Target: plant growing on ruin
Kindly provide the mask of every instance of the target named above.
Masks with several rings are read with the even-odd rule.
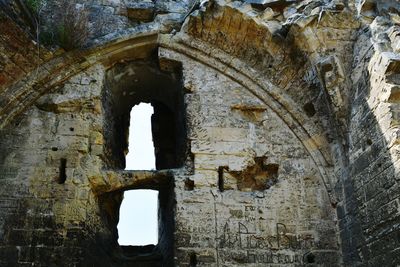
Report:
[[[46,4],[46,0],[26,0],[23,2],[19,2],[21,6],[22,11],[27,19],[28,19],[30,25],[38,40],[40,29],[41,23],[40,19],[42,10],[43,10]]]
[[[66,50],[71,50],[77,48],[83,47],[86,43],[88,39],[90,34],[89,30],[88,13],[85,9],[83,5],[76,4],[76,1],[62,0],[58,9],[55,15],[54,28],[56,32],[57,40],[59,45]]]
[[[45,3],[45,0],[26,0],[26,6],[37,16],[40,10],[41,10]]]
[[[37,42],[49,46],[57,45],[66,50],[71,50],[77,48],[83,47],[86,43],[89,37],[89,32],[88,13],[83,4],[78,4],[76,0],[63,0],[55,2],[44,0],[25,0],[25,4],[30,13],[35,25],[35,31]],[[45,15],[49,10],[53,10],[50,15]]]

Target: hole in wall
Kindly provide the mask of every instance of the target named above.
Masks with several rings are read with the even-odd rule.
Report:
[[[124,194],[119,213],[118,234],[119,237],[118,241],[119,245],[134,245],[132,246],[156,245],[158,241],[158,191],[154,190],[130,190],[124,192]]]
[[[266,157],[254,157],[254,164],[250,165],[245,169],[241,171],[228,171],[232,176],[237,179],[238,189],[242,191],[262,191],[270,188],[278,182],[278,178],[279,164],[273,163],[266,163],[267,159]]]
[[[58,183],[60,184],[64,184],[67,178],[66,172],[67,160],[68,159],[62,158],[60,160],[59,172],[59,176],[57,180]]]
[[[366,142],[367,145],[370,146],[374,143],[372,141],[371,139],[367,139]]]
[[[323,73],[324,74],[328,72],[333,71],[334,67],[333,69],[333,66],[331,62],[323,62],[321,65],[321,73]]]
[[[315,263],[315,255],[312,253],[310,253],[306,255],[306,262],[309,263]]]
[[[194,181],[188,178],[185,181],[185,185],[184,187],[186,191],[193,191],[195,186],[195,185]]]
[[[305,112],[308,117],[313,117],[316,113],[315,107],[314,107],[313,103],[310,102],[306,104],[303,107],[303,108]]]
[[[58,151],[58,148],[56,147],[52,147],[51,150],[54,151]]]
[[[220,192],[223,192],[224,190],[224,168],[226,167],[220,166],[218,169],[218,188]]]
[[[75,128],[71,127],[68,129],[72,132],[75,130],[73,129]]]
[[[197,257],[196,253],[192,252],[191,254],[190,252],[189,259],[189,267],[196,267],[197,265]]]

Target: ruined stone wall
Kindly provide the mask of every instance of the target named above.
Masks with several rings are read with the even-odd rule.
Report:
[[[301,263],[305,261],[335,265],[339,262],[334,210],[331,206],[319,172],[314,163],[290,129],[259,99],[255,97],[242,86],[219,72],[186,58],[172,58],[183,62],[183,83],[191,85],[186,96],[187,125],[190,130],[187,137],[194,160],[194,169],[190,170],[185,167],[175,174],[176,211],[175,216],[175,248],[177,260],[182,267],[188,265],[190,256],[194,253],[198,261],[211,266],[217,264],[236,264]],[[71,262],[93,261],[87,251],[90,246],[95,246],[99,253],[114,249],[116,221],[105,220],[100,216],[110,200],[98,203],[104,187],[109,186],[105,191],[131,188],[132,182],[120,186],[118,172],[103,178],[103,173],[107,170],[103,152],[104,114],[100,104],[101,90],[107,90],[103,85],[104,69],[99,66],[88,70],[83,74],[74,77],[61,88],[39,99],[35,107],[28,110],[29,117],[3,131],[5,136],[20,136],[25,141],[14,143],[12,138],[4,138],[1,146],[9,149],[3,156],[3,195],[11,204],[19,203],[20,212],[16,218],[14,213],[3,222],[5,229],[4,249],[19,254],[15,259],[5,254],[5,264],[12,265],[28,262],[41,262],[51,254],[55,261],[65,252],[64,247],[74,247],[77,251],[71,254]],[[65,182],[60,180],[65,166]],[[14,187],[23,192],[16,196]],[[19,224],[18,228],[10,228],[6,226]],[[192,187],[187,186],[188,181],[193,181]],[[118,210],[119,202],[113,209]],[[23,213],[32,209],[27,215]]]
[[[398,134],[397,80],[398,52],[396,45],[396,37],[398,33],[398,26],[391,25],[386,18],[376,18],[372,23],[370,28],[363,29],[364,33],[360,34],[355,44],[354,69],[352,74],[351,109],[349,116],[349,132],[348,169],[344,175],[343,187],[344,197],[344,205],[338,207],[339,226],[342,231],[342,243],[344,254],[344,262],[354,262],[374,265],[395,266],[400,262],[399,255],[396,251],[399,245],[399,201],[398,146],[397,142]]]
[[[399,264],[400,230],[398,155],[399,14],[399,4],[395,1],[227,1],[219,0],[200,3],[185,1],[86,1],[84,7],[89,13],[91,35],[85,47],[68,52],[35,46],[21,21],[14,22],[20,11],[11,5],[0,14],[0,22],[21,32],[16,41],[6,28],[0,28],[1,46],[0,101],[0,266],[333,266],[395,266]],[[116,228],[123,191],[142,188],[159,190],[159,244],[155,247],[137,248],[118,246]],[[149,102],[165,110],[152,125],[176,133],[152,134],[159,152],[160,169],[155,171],[123,171],[127,129],[130,108],[140,102]],[[167,127],[162,122],[170,111],[175,127]],[[55,1],[42,12],[50,12],[58,5]],[[1,7],[14,1],[0,1]]]
[[[2,166],[1,175],[2,217],[1,266],[21,266],[29,264],[52,266],[71,266],[78,263],[82,265],[86,262],[92,264],[104,262],[101,256],[107,254],[100,245],[91,256],[91,247],[99,243],[93,239],[102,232],[97,201],[91,193],[88,183],[88,174],[96,173],[101,166],[99,156],[102,152],[102,138],[100,134],[102,123],[99,117],[100,110],[100,91],[97,85],[103,81],[98,69],[92,69],[89,75],[81,74],[68,82],[60,89],[53,94],[48,95],[39,100],[36,105],[28,109],[24,115],[2,131],[1,147],[3,152],[1,156]]]
[[[177,181],[177,205],[176,220],[177,256],[184,261],[191,252],[196,254],[198,260],[204,266],[226,266],[238,264],[249,266],[260,266],[274,263],[283,265],[313,262],[334,265],[339,263],[339,254],[335,226],[335,215],[317,168],[307,152],[288,126],[266,105],[264,101],[253,94],[246,88],[225,75],[186,58],[182,58],[185,83],[191,84],[190,91],[186,96],[189,128],[189,138],[194,159],[194,175],[185,178],[194,181],[194,188],[184,190],[184,184]]]

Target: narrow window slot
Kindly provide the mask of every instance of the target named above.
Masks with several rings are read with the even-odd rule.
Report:
[[[64,184],[67,178],[66,172],[67,160],[68,159],[62,158],[60,159],[59,176],[57,182],[60,184]]]
[[[226,167],[220,166],[218,169],[218,187],[220,192],[223,192],[224,190],[224,168]]]

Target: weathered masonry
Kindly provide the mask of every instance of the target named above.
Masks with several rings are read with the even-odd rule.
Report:
[[[74,10],[84,13],[89,33],[85,45],[68,51],[38,44],[29,30],[38,14],[30,14],[27,2],[16,0],[0,0],[0,266],[151,266],[208,267],[250,266],[394,266],[400,265],[400,151],[399,142],[400,60],[400,4],[396,1],[358,1],[346,0],[296,1],[290,0],[236,1],[108,0],[72,1]],[[154,246],[123,246],[118,244],[119,211],[124,191],[137,189],[158,190],[158,243]],[[152,133],[155,149],[156,171],[124,171],[131,108],[140,103],[153,105]],[[44,5],[39,14],[54,21],[58,12],[58,0]]]

